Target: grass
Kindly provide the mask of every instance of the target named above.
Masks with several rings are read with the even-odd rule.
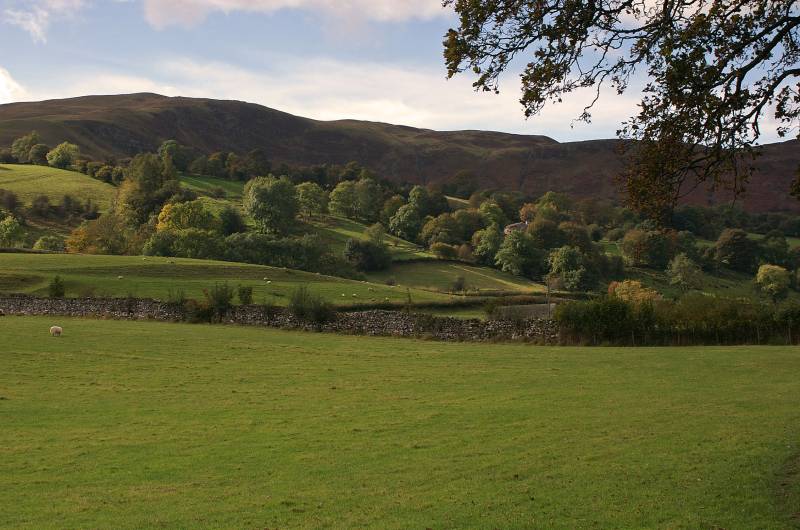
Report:
[[[540,348],[506,345],[456,344],[284,332],[264,329],[138,322],[6,317],[0,320],[3,368],[0,372],[0,518],[5,528],[532,528],[791,528],[798,523],[800,442],[800,349],[781,347],[623,349]],[[55,322],[65,327],[65,337],[53,340],[46,331]]]
[[[347,240],[352,238],[366,240],[365,231],[368,227],[358,222],[344,218],[330,215],[326,215],[307,223],[306,227],[310,231],[318,233],[323,240],[327,242],[333,251],[340,254],[344,251]],[[400,260],[424,257],[433,257],[433,255],[417,245],[388,234],[384,237],[394,260]]]
[[[254,302],[261,303],[265,301],[278,305],[286,305],[292,291],[299,285],[307,285],[311,291],[340,306],[387,301],[403,305],[407,300],[406,288],[376,284],[271,267],[214,261],[171,258],[61,254],[46,255],[24,254],[0,254],[0,291],[46,295],[48,284],[56,274],[65,280],[68,296],[105,296],[122,297],[130,295],[166,299],[171,291],[183,290],[189,298],[201,298],[203,289],[227,281],[232,287],[240,284],[254,287]],[[455,297],[411,288],[412,303],[445,302]]]
[[[474,293],[484,291],[528,294],[545,292],[546,288],[542,285],[523,278],[485,267],[477,267],[461,263],[440,261],[421,261],[423,262],[396,263],[388,270],[370,274],[371,281],[384,283],[390,279],[394,279],[400,285],[435,291],[447,292],[451,290],[454,280],[459,276],[464,276],[467,290]]]
[[[243,193],[244,183],[230,180],[198,175],[184,175],[179,178],[183,186],[200,194],[209,195],[216,188],[221,188],[225,191],[227,199],[240,199]]]
[[[53,204],[59,203],[64,195],[68,194],[83,201],[90,199],[97,205],[101,212],[109,211],[116,192],[114,187],[78,172],[68,171],[43,166],[27,165],[15,165],[1,164],[0,169],[0,189],[9,190],[17,194],[21,201],[29,206],[35,197],[45,194]]]

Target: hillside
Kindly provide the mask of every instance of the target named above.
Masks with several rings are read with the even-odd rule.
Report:
[[[578,196],[615,197],[617,192],[613,179],[621,166],[615,139],[560,143],[545,136],[529,136],[480,131],[441,132],[396,125],[348,120],[327,122],[311,120],[250,103],[188,98],[170,98],[153,94],[132,94],[115,96],[89,96],[70,99],[0,105],[0,145],[8,145],[16,137],[36,129],[50,145],[65,140],[77,143],[87,153],[97,158],[130,156],[142,151],[153,150],[164,140],[172,138],[204,152],[219,150],[244,152],[260,147],[273,162],[299,166],[327,163],[343,164],[354,159],[383,176],[397,181],[420,183],[442,182],[462,171],[468,171],[480,178],[484,186],[523,191],[534,194],[550,190],[568,192]],[[788,195],[789,185],[800,162],[800,151],[797,140],[766,146],[758,162],[758,171],[742,204],[750,211],[800,210],[800,204]],[[702,191],[692,196],[691,203],[720,202],[724,197],[709,197]]]
[[[103,212],[110,208],[116,192],[115,187],[89,177],[81,173],[42,166],[30,165],[12,165],[0,164],[0,188],[14,192],[24,204],[30,205],[34,198],[41,195],[47,196],[52,204],[58,204],[66,193],[81,201],[91,200]]]

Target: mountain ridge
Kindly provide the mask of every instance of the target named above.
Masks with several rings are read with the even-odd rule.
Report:
[[[462,172],[471,172],[483,186],[537,194],[550,190],[566,192],[581,197],[620,198],[614,178],[624,166],[614,138],[561,143],[545,135],[529,135],[477,130],[438,131],[380,122],[352,120],[319,121],[244,101],[164,96],[151,93],[97,95],[0,105],[0,145],[9,145],[14,138],[36,129],[50,146],[65,140],[78,144],[84,152],[96,159],[129,157],[143,151],[154,151],[165,139],[174,139],[207,154],[217,150],[244,152],[260,147],[273,162],[299,166],[329,163],[342,164],[355,160],[382,176],[398,182],[441,183]],[[742,203],[749,211],[800,211],[800,203],[788,195],[789,186],[800,163],[800,141],[790,141],[762,146],[757,169]],[[731,199],[724,193],[711,194],[701,189],[690,196],[688,202],[699,204],[718,204]]]

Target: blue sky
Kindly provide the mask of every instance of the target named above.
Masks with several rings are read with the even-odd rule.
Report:
[[[110,94],[148,91],[167,95],[246,100],[314,119],[363,119],[445,130],[476,129],[547,135],[561,141],[613,137],[620,122],[635,112],[638,92],[619,96],[608,90],[593,114],[593,124],[572,124],[589,94],[574,94],[560,105],[547,108],[541,116],[525,121],[520,107],[518,74],[511,72],[504,77],[500,95],[473,92],[469,75],[447,81],[441,53],[443,34],[456,23],[453,14],[442,8],[440,0],[0,0],[0,103],[95,94]]]

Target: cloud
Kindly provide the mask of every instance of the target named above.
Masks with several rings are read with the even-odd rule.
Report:
[[[18,82],[14,80],[10,73],[4,68],[0,67],[0,104],[10,103],[12,102],[21,101],[28,98],[28,93]]]
[[[286,9],[298,9],[322,11],[329,15],[351,18],[368,19],[386,22],[403,21],[412,19],[427,20],[448,14],[447,10],[443,8],[440,0],[144,0],[145,17],[153,27],[161,29],[172,25],[193,26],[203,21],[210,13],[217,12],[228,13],[238,11],[261,13],[271,13]]]
[[[323,120],[354,119],[377,121],[443,130],[466,129],[489,129],[528,134],[546,134],[561,140],[613,136],[621,121],[635,112],[638,99],[632,92],[630,96],[617,96],[613,90],[607,90],[593,115],[592,125],[578,124],[571,130],[570,124],[593,94],[588,91],[572,93],[561,105],[548,107],[542,115],[526,121],[519,103],[518,85],[509,81],[500,95],[474,92],[470,77],[461,77],[448,81],[438,68],[415,68],[372,62],[352,62],[321,58],[275,57],[264,70],[246,68],[219,62],[199,62],[185,57],[157,62],[150,76],[158,81],[101,75],[86,76],[92,82],[85,86],[132,92],[131,87],[165,94],[240,100],[258,103],[297,115]]]
[[[7,4],[11,6],[3,10],[3,22],[20,27],[31,35],[34,42],[45,43],[47,39],[47,33],[53,17],[69,17],[86,5],[84,0],[31,0],[24,2],[12,0]]]

